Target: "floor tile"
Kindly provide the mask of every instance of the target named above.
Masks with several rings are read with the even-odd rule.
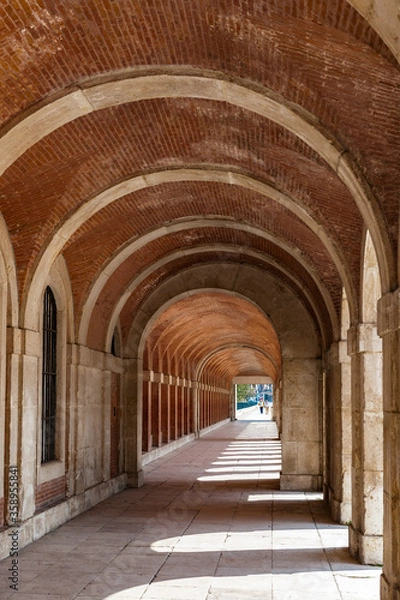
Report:
[[[18,593],[10,590],[7,579],[8,559],[0,563],[0,600],[156,600],[316,600],[323,594],[323,600],[378,600],[380,568],[360,566],[349,554],[347,528],[333,523],[321,494],[279,491],[280,445],[275,424],[248,410],[245,419],[233,422],[145,466],[145,484],[140,489],[128,489],[98,505],[21,551],[20,556],[20,587]]]

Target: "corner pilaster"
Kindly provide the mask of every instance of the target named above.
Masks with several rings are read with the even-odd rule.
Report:
[[[382,400],[382,346],[375,325],[367,323],[352,327],[348,332],[348,352],[351,357],[351,373],[352,391],[351,395],[352,411],[352,509],[350,531],[350,551],[364,564],[381,564],[383,552],[383,521],[382,517],[383,495],[383,423]]]
[[[400,572],[399,568],[400,560],[400,497],[399,493],[400,485],[400,344],[400,288],[394,292],[385,295],[378,301],[378,332],[382,339],[383,349],[383,398],[384,428],[384,522],[383,561],[383,572],[381,580],[381,600],[400,600]]]

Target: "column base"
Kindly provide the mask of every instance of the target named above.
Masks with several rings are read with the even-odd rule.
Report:
[[[318,475],[313,475],[281,474],[280,483],[280,489],[288,491],[303,491],[318,492],[322,491],[322,476]]]
[[[143,470],[140,470],[136,473],[127,473],[127,487],[132,488],[137,488],[142,486],[144,482],[144,475]]]
[[[393,585],[389,582],[387,580],[384,574],[382,573],[380,583],[380,600],[400,600],[400,584],[396,583]]]
[[[361,564],[376,566],[381,566],[383,562],[383,536],[375,536],[363,534],[357,531],[351,526],[349,528],[349,541],[351,554],[359,560]]]
[[[334,521],[338,523],[346,525],[350,523],[351,519],[351,514],[352,508],[350,502],[346,502],[342,500],[339,500],[331,496],[329,499],[329,503],[331,508],[331,515]]]

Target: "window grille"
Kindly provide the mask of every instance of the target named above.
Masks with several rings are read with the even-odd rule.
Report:
[[[51,289],[47,287],[44,294],[43,313],[43,355],[42,378],[42,457],[41,455],[42,464],[56,459],[55,451],[56,441],[56,401],[57,393],[56,386],[57,364],[57,308],[55,299]]]

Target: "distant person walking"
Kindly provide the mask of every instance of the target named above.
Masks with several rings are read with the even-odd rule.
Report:
[[[262,397],[260,397],[258,401],[258,405],[260,410],[260,413],[263,414],[264,405],[264,401]]]

